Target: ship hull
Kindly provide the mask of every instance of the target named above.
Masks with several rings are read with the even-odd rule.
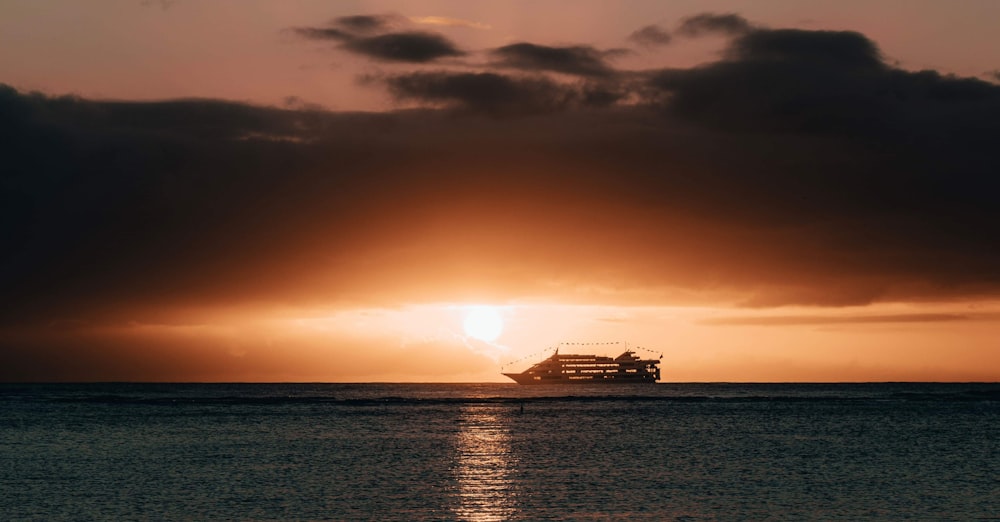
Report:
[[[633,384],[655,384],[657,381],[652,375],[640,377],[610,377],[606,378],[602,377],[589,379],[571,378],[560,375],[559,376],[534,378],[537,376],[523,374],[507,373],[502,373],[520,385],[610,385]]]

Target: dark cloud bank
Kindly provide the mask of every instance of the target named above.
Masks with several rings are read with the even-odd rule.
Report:
[[[862,304],[885,299],[941,299],[1000,295],[1000,155],[1000,87],[982,81],[897,69],[885,64],[875,44],[859,33],[752,28],[744,22],[688,21],[686,32],[721,31],[733,38],[723,59],[697,68],[622,72],[610,67],[603,52],[585,46],[558,48],[519,43],[493,51],[494,63],[485,70],[418,69],[373,80],[393,95],[431,108],[372,114],[285,110],[212,100],[129,102],[43,96],[0,86],[0,321],[7,328],[72,322],[164,318],[179,309],[274,301],[303,304],[388,303],[398,299],[475,299],[538,296],[618,302],[672,303],[706,293],[751,306]],[[324,29],[298,29],[303,36],[327,39],[372,58],[423,63],[468,52],[432,33],[392,33],[380,18],[351,17]],[[646,30],[646,40],[667,43],[660,33]]]

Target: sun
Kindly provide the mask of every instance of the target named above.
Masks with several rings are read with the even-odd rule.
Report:
[[[500,313],[495,307],[489,306],[477,306],[467,308],[463,324],[466,335],[487,342],[491,342],[497,339],[502,332],[503,328],[503,320]]]

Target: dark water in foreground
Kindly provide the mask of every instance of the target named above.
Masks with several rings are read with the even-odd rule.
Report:
[[[101,385],[0,385],[0,520],[360,520],[732,520],[847,519],[981,520],[1000,515],[1000,384],[862,384],[824,385],[663,384],[625,387],[519,387],[515,385],[388,385],[384,384],[228,385],[105,384]]]

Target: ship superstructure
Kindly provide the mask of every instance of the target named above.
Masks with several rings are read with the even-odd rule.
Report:
[[[560,354],[558,348],[553,355],[520,373],[502,373],[521,385],[554,384],[599,384],[654,383],[660,379],[659,359],[643,359],[628,349],[620,355],[614,358],[606,356],[570,354]]]

